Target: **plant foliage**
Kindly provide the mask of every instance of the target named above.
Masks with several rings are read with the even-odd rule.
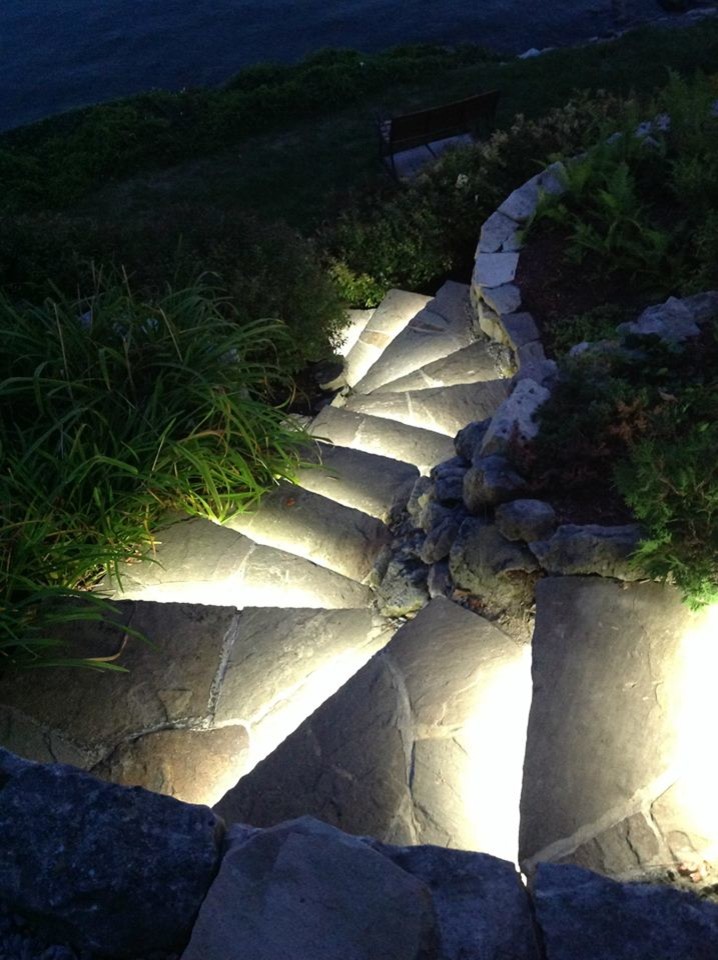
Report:
[[[169,292],[153,302],[136,299],[125,284],[99,280],[93,296],[80,302],[55,297],[40,306],[18,306],[0,296],[0,326],[3,342],[0,364],[0,566],[3,572],[0,606],[0,667],[40,661],[55,643],[53,628],[58,615],[53,600],[92,588],[109,568],[120,575],[120,564],[145,552],[166,511],[180,511],[221,522],[238,510],[251,509],[279,478],[293,476],[304,434],[285,420],[283,411],[266,403],[267,393],[286,383],[284,374],[266,358],[288,335],[283,325],[263,321],[237,326],[212,291],[200,286]]]

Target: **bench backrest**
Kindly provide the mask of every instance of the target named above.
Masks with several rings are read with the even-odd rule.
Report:
[[[493,120],[499,96],[499,91],[490,91],[444,105],[392,118],[389,131],[388,144],[391,150],[395,152],[469,131],[473,128]]]

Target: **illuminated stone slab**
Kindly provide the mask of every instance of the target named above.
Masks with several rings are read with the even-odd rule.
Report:
[[[354,834],[368,834],[391,844],[433,843],[451,847],[480,850],[515,861],[518,829],[518,805],[530,691],[529,652],[483,618],[445,599],[435,599],[397,633],[392,641],[215,807],[227,821],[267,826],[308,813]]]
[[[301,487],[385,521],[390,517],[397,507],[406,502],[414,482],[420,476],[416,467],[398,460],[330,444],[318,444],[313,456],[320,468],[305,468],[298,473],[297,482]]]
[[[121,565],[119,583],[108,576],[97,591],[113,599],[129,599],[168,603],[185,602],[216,606],[255,607],[361,608],[370,602],[370,589],[351,579],[289,552],[258,544],[241,534],[203,519],[184,519],[157,532],[155,545],[150,555],[153,560]]]
[[[575,863],[617,877],[643,876],[671,868],[699,874],[716,858],[718,837],[717,772],[710,738],[718,648],[718,620],[715,609],[693,614],[681,601],[676,589],[651,582],[625,584],[599,577],[544,578],[537,586],[537,616],[533,647],[533,691],[521,805],[521,861],[527,869],[544,860]]]
[[[342,505],[327,498],[287,483],[281,483],[277,488],[265,496],[256,510],[238,515],[226,522],[225,526],[243,534],[256,542],[295,554],[358,582],[366,582],[378,553],[388,539],[388,531],[382,522],[359,511]]]
[[[346,382],[351,386],[355,385],[378,359],[386,347],[404,328],[416,314],[424,308],[431,298],[418,294],[394,289],[389,291],[368,321],[357,340],[346,356],[345,373]]]
[[[31,760],[68,762],[118,783],[140,786],[194,803],[214,803],[261,759],[269,753],[388,642],[394,630],[369,609],[352,610],[276,609],[236,609],[176,604],[122,602],[114,605],[114,624],[78,623],[67,625],[68,657],[102,657],[117,654],[127,628],[141,632],[150,643],[130,637],[116,663],[126,668],[126,673],[59,668],[20,673],[0,680],[0,745]]]
[[[493,380],[513,373],[509,358],[498,345],[481,340],[473,343],[379,387],[372,393],[377,394],[407,390],[415,390],[459,384]]]
[[[402,423],[334,407],[325,407],[315,418],[309,428],[314,437],[332,442],[337,445],[351,448],[413,464],[423,473],[428,473],[432,467],[452,457],[454,453],[453,442],[449,437],[431,430],[412,427]]]
[[[411,426],[427,428],[453,438],[470,420],[481,420],[491,417],[509,394],[508,381],[498,380],[394,393],[383,393],[353,396],[347,402],[346,409],[404,423]]]
[[[362,378],[354,383],[358,393],[369,393],[381,386],[469,345],[474,339],[471,323],[471,311],[468,286],[448,280],[434,298],[405,327],[383,350],[381,355]]]

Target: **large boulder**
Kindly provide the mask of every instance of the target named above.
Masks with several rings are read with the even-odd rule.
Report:
[[[373,842],[372,846],[403,869],[421,879],[432,892],[439,934],[441,960],[538,960],[540,955],[537,945],[528,894],[513,863],[480,853],[444,849],[434,846],[395,847]]]
[[[468,519],[462,525],[450,552],[450,571],[457,586],[481,598],[491,610],[516,612],[532,605],[538,564],[529,550],[521,543],[509,541],[500,534],[496,526],[477,519]]]
[[[696,321],[694,313],[683,301],[675,297],[671,297],[664,303],[646,308],[641,314],[636,321],[621,324],[618,328],[619,333],[626,335],[655,335],[668,344],[679,344],[688,339],[700,336],[700,329]]]
[[[420,879],[405,871],[361,841],[308,817],[245,836],[225,854],[219,874],[206,897],[182,960],[339,960],[438,960],[436,924],[430,891]]]
[[[530,542],[530,549],[545,570],[551,574],[565,575],[592,574],[624,580],[637,580],[645,578],[645,574],[631,562],[631,557],[639,545],[641,532],[639,524],[631,524],[615,526],[565,524],[559,527],[549,539]]]
[[[0,900],[33,919],[34,925],[53,941],[68,941],[101,957],[124,958],[143,956],[152,951],[179,950],[188,939],[195,917],[218,868],[223,827],[208,808],[185,804],[168,797],[109,784],[68,766],[23,763],[0,749],[0,835],[3,844],[0,859]]]
[[[497,506],[495,513],[495,523],[502,536],[511,541],[519,540],[530,542],[541,540],[552,535],[556,527],[556,512],[550,504],[540,500],[532,499],[519,499]]]
[[[718,954],[718,906],[663,885],[621,884],[577,867],[542,864],[538,869],[533,888],[533,900],[547,960],[686,960],[713,960]]]
[[[463,498],[466,508],[470,513],[481,514],[485,512],[486,508],[512,499],[525,490],[526,482],[516,471],[506,457],[495,455],[484,457],[477,457],[464,476],[463,483]]]

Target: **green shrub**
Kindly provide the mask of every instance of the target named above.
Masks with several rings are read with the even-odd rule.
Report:
[[[650,434],[631,450],[630,458],[617,467],[617,487],[645,529],[645,536],[635,557],[636,563],[652,577],[673,579],[692,607],[718,601],[718,459],[718,381],[707,386],[691,387],[653,419]]]
[[[345,321],[340,291],[321,262],[314,245],[283,224],[266,224],[250,216],[227,216],[209,207],[188,204],[180,207],[166,207],[151,217],[137,217],[116,221],[56,214],[38,214],[0,218],[0,285],[13,296],[38,302],[58,289],[69,298],[91,285],[95,264],[112,264],[128,275],[136,291],[153,297],[163,293],[168,285],[190,285],[201,275],[212,274],[214,287],[224,293],[233,320],[242,326],[265,316],[283,322],[289,335],[275,346],[275,355],[286,370],[293,371],[329,353]]]
[[[509,129],[495,132],[485,143],[451,152],[410,183],[391,193],[388,189],[354,196],[334,225],[324,229],[320,239],[353,306],[371,304],[393,286],[423,290],[432,288],[448,273],[469,276],[480,225],[510,192],[539,170],[557,153],[572,155],[583,144],[591,141],[609,118],[636,110],[633,104],[602,93],[592,98],[584,93],[537,121],[517,116]]]
[[[0,668],[41,662],[52,653],[56,598],[86,590],[107,570],[136,555],[149,543],[165,510],[176,510],[221,521],[236,511],[251,508],[282,477],[292,477],[305,435],[286,421],[282,410],[266,404],[267,393],[287,387],[283,373],[266,358],[288,336],[283,325],[263,322],[238,326],[227,307],[208,288],[199,286],[168,293],[153,301],[136,299],[125,286],[102,284],[87,301],[48,300],[41,306],[18,307],[0,297],[0,326],[3,342],[0,364],[0,564],[3,575],[0,598]]]
[[[544,342],[553,356],[562,356],[574,346],[583,342],[594,342],[614,338],[616,325],[635,318],[618,304],[606,303],[598,306],[582,314],[566,317],[542,331]]]

